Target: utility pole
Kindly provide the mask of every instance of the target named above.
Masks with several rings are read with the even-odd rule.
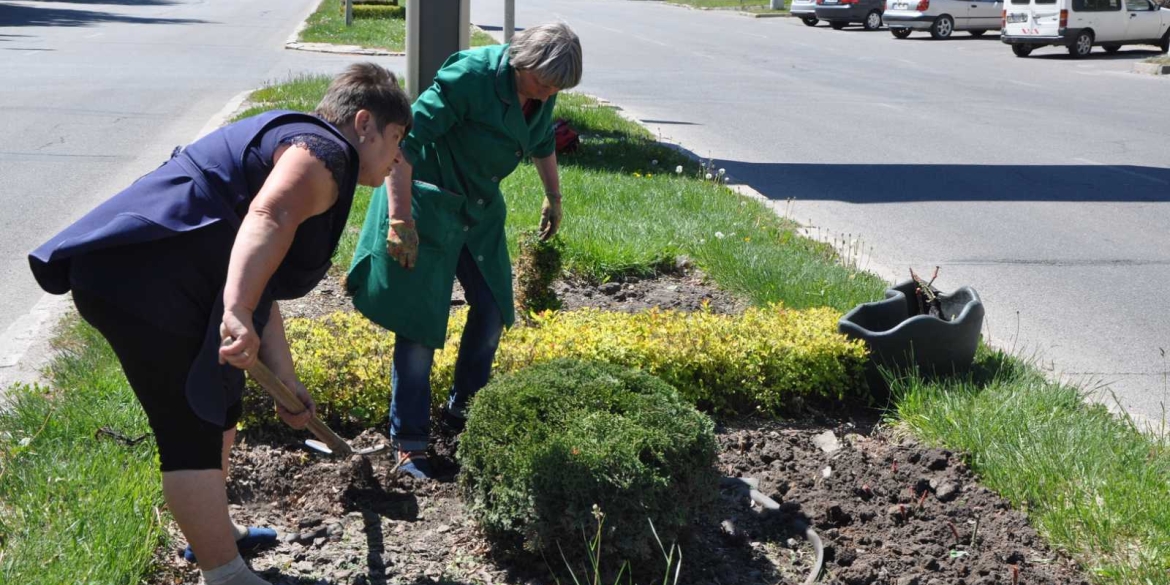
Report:
[[[514,34],[515,26],[515,0],[505,0],[505,11],[503,33],[505,43],[510,43]]]
[[[406,44],[407,62],[407,91],[414,99],[432,83],[436,73],[445,61],[453,54],[470,46],[470,0],[408,0],[406,4],[407,26]]]

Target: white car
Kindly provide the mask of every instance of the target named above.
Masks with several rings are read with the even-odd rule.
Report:
[[[900,39],[906,38],[914,31],[928,31],[934,39],[947,39],[956,31],[967,31],[973,36],[980,36],[991,30],[999,30],[1001,26],[1003,5],[1002,0],[887,0],[883,19],[893,35]]]
[[[805,25],[810,26],[816,26],[819,21],[815,14],[816,0],[791,0],[789,8],[789,12],[792,16],[800,18]]]
[[[1065,46],[1073,57],[1086,57],[1094,46],[1101,46],[1109,53],[1117,52],[1123,45],[1144,44],[1158,45],[1163,53],[1170,49],[1170,10],[1160,9],[1149,0],[1007,0],[1004,16],[1005,24],[1001,40],[1010,45],[1017,56],[1026,57],[1036,48],[1052,45]]]

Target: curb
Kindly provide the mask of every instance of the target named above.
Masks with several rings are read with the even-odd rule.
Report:
[[[295,41],[293,42],[286,42],[284,46],[286,50],[296,50],[312,52],[353,55],[370,56],[405,56],[406,52],[387,51],[389,50],[367,48],[355,45],[337,45],[326,43],[312,43]]]
[[[300,23],[285,41],[284,46],[285,50],[295,50],[311,52],[368,56],[405,56],[405,52],[398,52],[381,49],[374,49],[353,45],[338,45],[327,43],[300,42],[300,35],[307,27],[307,20],[317,9],[319,5],[313,5],[310,11],[302,18]]]
[[[1132,72],[1140,74],[1153,75],[1170,75],[1170,64],[1166,64],[1150,62],[1138,62],[1133,64],[1132,68]]]
[[[737,11],[737,13],[745,17],[761,19],[762,18],[790,18],[794,16],[791,13],[787,12],[758,12],[760,13],[743,11]]]
[[[11,324],[0,339],[0,407],[6,400],[6,390],[11,386],[18,384],[45,384],[43,370],[49,363],[54,354],[52,350],[50,336],[45,334],[53,329],[72,307],[71,295],[53,295],[45,292],[30,310]]]

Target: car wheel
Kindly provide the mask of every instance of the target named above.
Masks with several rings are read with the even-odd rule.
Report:
[[[1160,48],[1163,53],[1170,53],[1170,30],[1168,30],[1166,34],[1162,38],[1160,44]]]
[[[1122,47],[1119,45],[1111,45],[1103,47],[1107,54],[1115,54],[1119,52]]]
[[[831,21],[830,24],[831,28],[835,30],[840,30],[846,27],[847,23],[839,21]]]
[[[900,39],[904,39],[909,37],[913,29],[905,28],[895,28],[891,30],[891,34],[896,38]]]
[[[1074,40],[1068,47],[1069,55],[1075,58],[1082,58],[1087,56],[1091,53],[1094,37],[1091,31],[1085,30],[1078,33]]]
[[[1024,58],[1029,56],[1033,50],[1033,47],[1029,45],[1018,44],[1014,44],[1012,47],[1013,53],[1018,57]]]
[[[882,25],[882,18],[881,13],[876,10],[873,10],[867,14],[866,18],[863,24],[865,30],[870,31],[877,31]]]
[[[934,39],[949,39],[954,31],[954,21],[952,17],[948,15],[941,15],[935,20],[930,29],[931,35]]]
[[[815,27],[819,23],[819,19],[814,16],[804,16],[801,20],[806,26]]]
[[[980,37],[987,33],[988,31],[984,29],[978,29],[974,30],[968,31],[971,36],[976,37]]]

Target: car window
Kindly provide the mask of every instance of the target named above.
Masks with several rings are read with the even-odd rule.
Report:
[[[1119,11],[1121,8],[1120,0],[1073,0],[1073,10],[1079,12],[1092,12]]]
[[[1030,4],[1030,0],[1010,0],[1012,5],[1026,5]]]
[[[1035,0],[1035,4],[1040,5],[1051,5],[1056,4],[1056,0]]]
[[[1153,9],[1148,0],[1126,0],[1127,9],[1132,12],[1149,11]]]

